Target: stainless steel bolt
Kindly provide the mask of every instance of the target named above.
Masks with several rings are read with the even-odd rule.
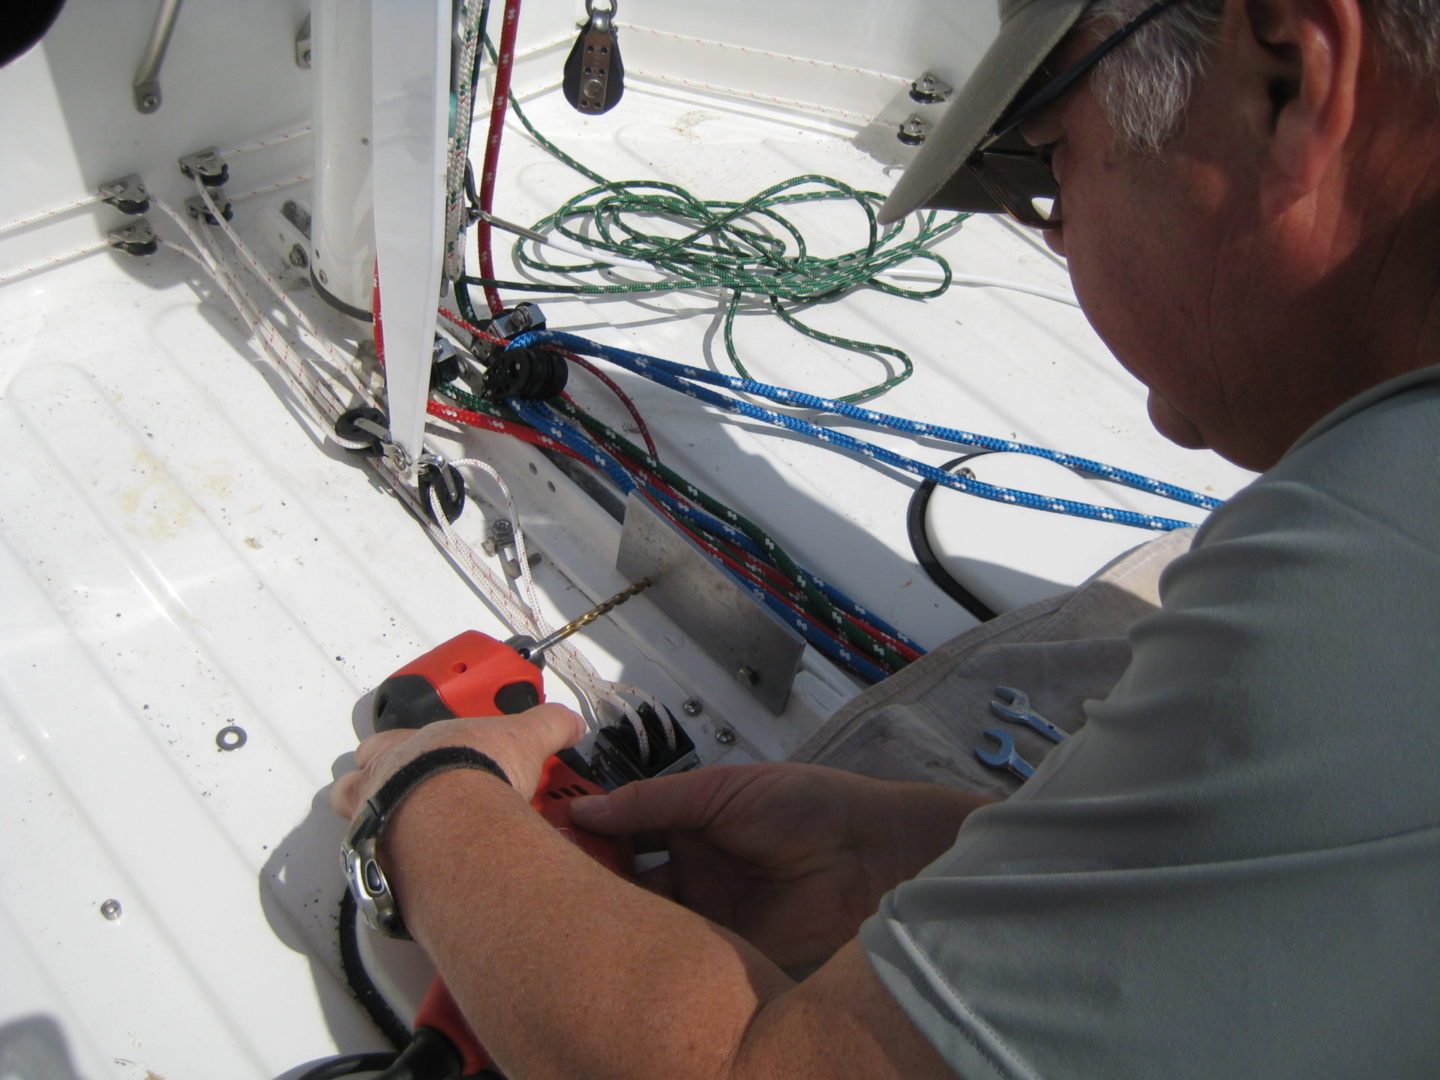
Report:
[[[119,919],[122,913],[122,906],[118,900],[113,898],[105,901],[100,905],[100,912],[104,918],[110,921],[115,921]]]
[[[733,730],[727,727],[723,727],[717,726],[714,731],[714,738],[717,743],[728,746],[735,742],[736,736]]]
[[[930,125],[920,117],[912,116],[900,124],[897,134],[899,140],[908,145],[921,145],[929,134]]]
[[[146,95],[141,102],[142,108],[146,111],[153,111],[157,109],[160,103],[158,96],[154,95]]]
[[[302,245],[297,243],[293,245],[289,252],[288,259],[291,265],[300,268],[305,268],[308,264],[308,258]]]
[[[695,699],[690,699],[683,703],[682,710],[686,715],[694,717],[700,715],[704,709],[701,702]]]

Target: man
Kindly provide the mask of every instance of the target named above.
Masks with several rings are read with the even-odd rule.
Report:
[[[1093,324],[1123,364],[1149,385],[1154,424],[1178,443],[1212,448],[1266,474],[1214,515],[1165,579],[1162,611],[1134,627],[1132,663],[1111,695],[1015,796],[965,819],[981,800],[930,785],[894,785],[796,765],[711,770],[627,787],[575,810],[586,826],[669,848],[660,895],[620,883],[555,835],[527,807],[543,757],[579,737],[577,719],[560,707],[367,739],[333,799],[347,815],[401,765],[432,748],[463,744],[492,756],[515,786],[477,769],[439,772],[414,789],[391,820],[382,855],[404,916],[509,1076],[1144,1077],[1434,1075],[1440,1045],[1440,787],[1436,782],[1440,553],[1440,343],[1440,17],[1429,0],[1169,0],[1150,10],[1124,0],[1009,0],[999,39],[885,208],[892,218],[923,202],[1008,212],[1046,229]],[[821,961],[811,977],[795,984],[781,968]]]

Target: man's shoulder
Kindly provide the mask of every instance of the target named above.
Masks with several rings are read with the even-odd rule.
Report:
[[[1412,554],[1440,552],[1440,427],[1440,365],[1413,372],[1363,392],[1312,427],[1281,460],[1215,513],[1197,535],[1196,550],[1226,542],[1262,539],[1268,549],[1277,544],[1313,544],[1320,535],[1339,539],[1349,535],[1362,542],[1351,553],[1373,564],[1377,575],[1387,576],[1380,559],[1388,538],[1420,549]]]

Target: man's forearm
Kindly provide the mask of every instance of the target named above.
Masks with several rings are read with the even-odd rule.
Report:
[[[743,940],[701,917],[610,874],[565,840],[502,782],[485,774],[457,772],[434,777],[406,801],[387,834],[385,857],[406,922],[432,958],[499,1065],[516,1080],[534,1076],[636,1077],[833,1076],[839,1063],[852,1075],[885,1076],[907,1054],[933,1067],[932,1054],[882,989],[855,947],[799,986]],[[893,1043],[899,1038],[906,1054],[897,1055]]]
[[[760,1004],[794,984],[755,950],[723,929],[608,872],[568,842],[500,781],[480,773],[453,773],[435,778],[408,799],[387,835],[386,853],[406,922],[432,959],[497,1062],[511,1076],[724,1076]]]

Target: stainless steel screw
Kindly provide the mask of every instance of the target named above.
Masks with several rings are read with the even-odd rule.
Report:
[[[328,276],[325,270],[321,269],[317,271],[316,276],[322,285],[328,283]]]
[[[122,913],[122,908],[120,902],[116,899],[111,898],[102,903],[99,910],[103,917],[110,921],[115,921],[119,919]]]
[[[717,743],[728,746],[734,743],[736,738],[734,731],[730,728],[717,726],[714,731],[714,738]]]
[[[308,266],[308,258],[302,245],[297,243],[291,247],[288,257],[289,261],[292,266],[302,268]]]
[[[682,710],[686,715],[694,717],[700,715],[703,710],[702,703],[694,698],[683,703]]]

